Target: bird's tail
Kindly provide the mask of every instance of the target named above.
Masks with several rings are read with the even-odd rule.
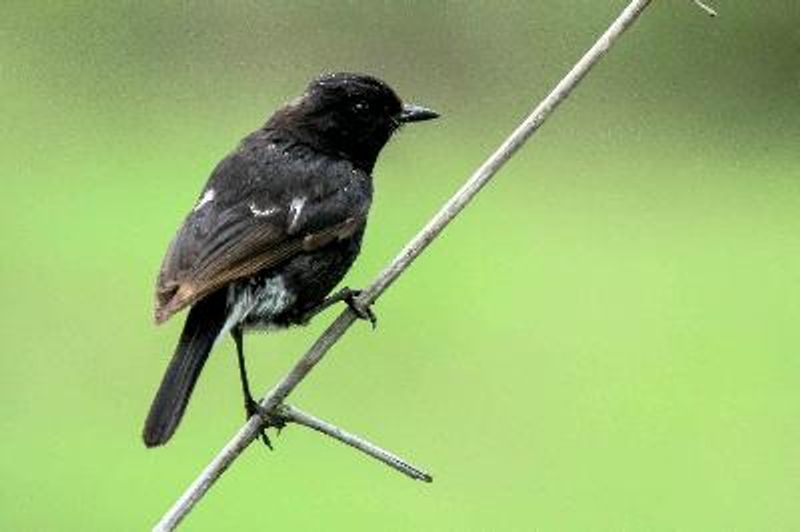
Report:
[[[174,433],[183,415],[196,382],[212,348],[225,323],[226,290],[219,290],[196,303],[189,311],[180,339],[149,411],[142,434],[146,447],[153,447],[166,443]]]

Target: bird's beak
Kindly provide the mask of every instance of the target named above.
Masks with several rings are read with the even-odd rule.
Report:
[[[402,110],[398,118],[400,122],[406,123],[422,121],[434,119],[440,116],[438,113],[430,109],[417,105],[407,103],[403,105]]]

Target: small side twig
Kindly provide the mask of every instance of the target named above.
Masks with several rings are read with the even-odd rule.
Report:
[[[292,406],[285,404],[277,408],[277,414],[287,422],[295,423],[317,431],[348,445],[378,460],[413,479],[432,483],[433,477],[424,471],[410,464],[403,459],[387,451],[364,439]]]
[[[717,11],[700,0],[692,0],[694,4],[702,10],[707,14],[712,17],[717,17],[718,15]]]

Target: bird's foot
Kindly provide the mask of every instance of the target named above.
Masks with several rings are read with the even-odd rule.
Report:
[[[272,444],[266,432],[269,427],[273,427],[277,428],[278,432],[284,427],[286,423],[284,419],[269,412],[262,408],[258,402],[251,398],[245,400],[246,419],[248,420],[254,416],[258,416],[263,422],[259,430],[259,436],[262,442],[271,450],[273,450]]]
[[[356,315],[360,319],[369,321],[374,331],[377,325],[377,317],[371,308],[371,304],[365,305],[357,301],[358,296],[360,296],[363,290],[353,290],[347,287],[345,287],[338,293],[341,294],[341,298]]]
[[[360,319],[366,320],[370,322],[374,330],[377,324],[377,318],[370,305],[365,305],[358,303],[357,298],[363,292],[360,290],[353,290],[348,287],[344,287],[332,295],[328,297],[321,303],[315,307],[309,310],[299,318],[298,323],[307,324],[315,316],[324,310],[333,305],[340,302],[345,302],[348,306],[356,315]]]

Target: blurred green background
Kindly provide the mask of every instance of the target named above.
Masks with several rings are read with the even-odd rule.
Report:
[[[797,1],[715,2],[722,16],[711,20],[685,0],[670,0],[655,4],[534,139],[375,307],[381,319],[376,333],[359,323],[295,393],[292,402],[402,454],[435,474],[434,484],[416,483],[328,439],[295,427],[275,438],[275,453],[253,446],[184,522],[186,530],[800,530],[800,159],[800,5]],[[386,149],[375,171],[377,194],[362,257],[345,282],[363,287],[577,59],[627,2],[458,2],[5,2],[0,10],[0,150],[2,178],[0,301],[3,355],[0,359],[0,524],[4,530],[144,530],[153,524],[243,421],[233,346],[223,342],[211,358],[175,439],[165,448],[146,450],[139,440],[141,424],[181,327],[182,316],[157,329],[151,319],[153,281],[165,247],[216,162],[275,108],[301,92],[310,77],[339,69],[370,72],[388,80],[403,97],[442,111],[443,120],[405,129]],[[255,388],[269,388],[336,314],[330,312],[305,329],[247,339]]]

